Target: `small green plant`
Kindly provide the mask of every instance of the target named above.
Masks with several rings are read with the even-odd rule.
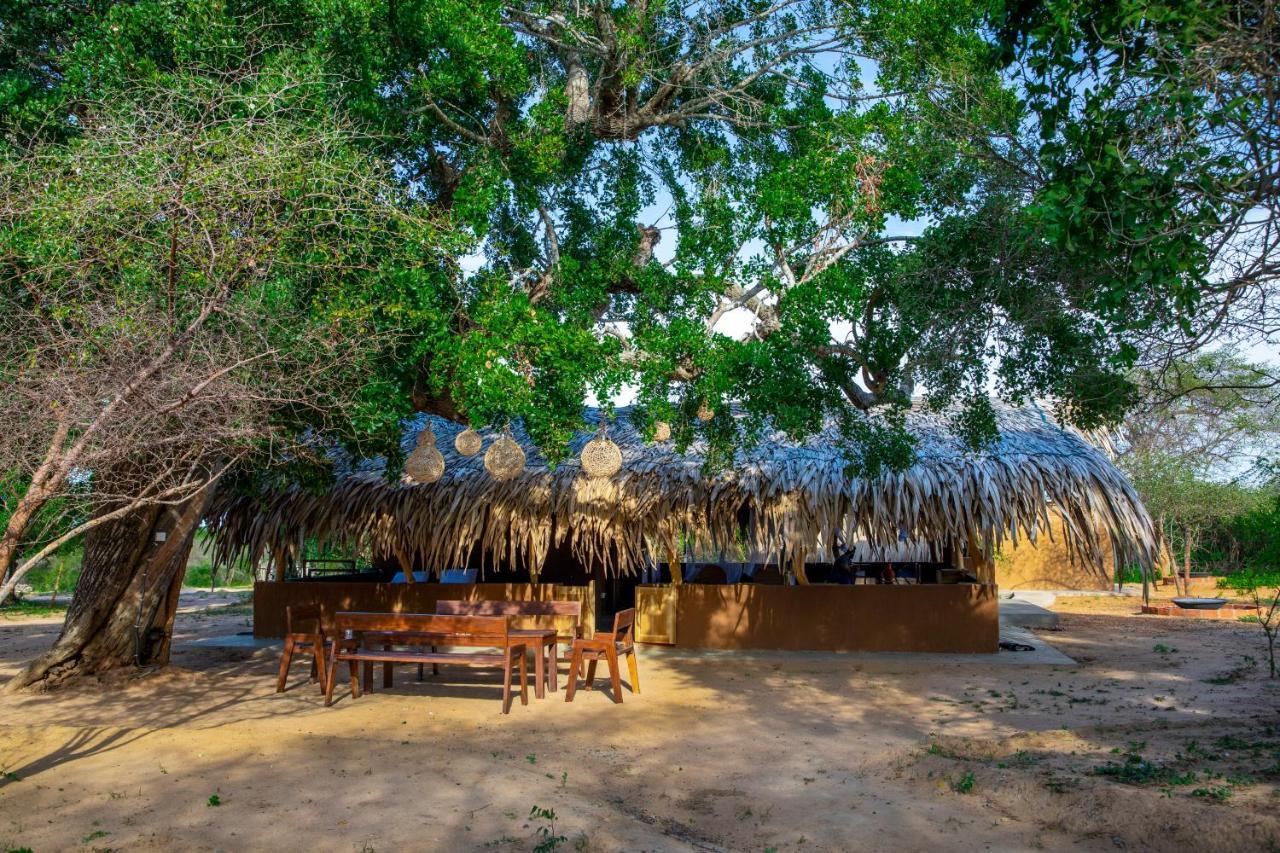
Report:
[[[1219,803],[1224,802],[1231,796],[1232,790],[1230,786],[1215,786],[1213,787],[1204,787],[1195,789],[1190,793],[1194,797],[1205,798]]]
[[[1177,648],[1166,645],[1162,643],[1158,643],[1153,646],[1153,651],[1162,654],[1170,654],[1178,652]]]
[[[953,780],[950,785],[951,789],[957,793],[962,794],[968,794],[972,792],[974,788],[976,780],[973,771],[968,771],[957,780]]]
[[[1220,582],[1220,586],[1228,588],[1249,598],[1257,609],[1256,617],[1266,639],[1268,653],[1270,677],[1274,679],[1280,676],[1277,666],[1276,655],[1276,644],[1280,634],[1280,572],[1246,571],[1223,578]]]
[[[207,807],[218,807],[222,804],[220,796],[216,793],[209,796],[206,802]]]
[[[7,848],[5,853],[33,853],[32,848],[28,847],[17,847],[13,848]]]
[[[544,822],[535,829],[534,835],[535,845],[532,853],[554,853],[561,845],[567,841],[567,837],[556,833],[556,821],[558,817],[553,809],[543,808],[536,805],[531,808],[529,819]]]
[[[1170,768],[1142,757],[1141,753],[1145,746],[1145,742],[1131,742],[1124,764],[1109,762],[1093,770],[1095,775],[1108,777],[1120,783],[1134,785],[1158,784],[1168,786],[1187,785],[1196,782],[1195,772],[1180,773]]]
[[[525,756],[526,761],[532,765],[537,763],[537,759],[536,754],[530,753]]]
[[[82,840],[82,844],[88,844],[93,841],[108,835],[107,831],[100,830],[96,830],[86,835]]]

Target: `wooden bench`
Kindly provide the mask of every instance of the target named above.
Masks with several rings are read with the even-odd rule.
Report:
[[[528,643],[536,651],[535,693],[538,699],[544,698],[544,685],[554,692],[558,689],[559,654],[557,645],[559,641],[570,643],[582,635],[582,601],[571,601],[442,600],[437,602],[436,612],[441,614],[481,616],[510,616],[512,629],[520,629]],[[536,633],[539,629],[556,631],[554,639]]]
[[[452,615],[339,612],[334,617],[334,650],[329,659],[329,674],[326,679],[326,706],[332,703],[337,664],[342,660],[349,664],[352,698],[359,697],[358,665],[364,664],[366,675],[373,664],[383,663],[388,675],[394,663],[439,665],[502,666],[502,713],[509,713],[512,699],[511,693],[513,669],[518,671],[522,704],[528,705],[526,645],[511,636],[507,616],[456,616]],[[497,648],[497,652],[479,651],[437,651],[438,646],[481,646]]]

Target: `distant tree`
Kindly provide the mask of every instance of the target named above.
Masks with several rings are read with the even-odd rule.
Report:
[[[1270,677],[1274,679],[1280,676],[1277,666],[1276,655],[1276,643],[1280,633],[1280,572],[1251,570],[1233,575],[1224,579],[1224,586],[1248,597],[1258,609],[1256,619],[1266,639],[1268,652]]]

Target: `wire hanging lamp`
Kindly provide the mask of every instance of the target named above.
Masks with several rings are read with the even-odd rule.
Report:
[[[475,430],[468,426],[465,430],[461,432],[455,437],[454,444],[456,451],[466,457],[471,457],[477,454],[481,449],[483,445],[483,439]]]
[[[670,424],[664,421],[657,421],[654,426],[653,442],[658,443],[664,442],[670,439],[672,434]]]
[[[433,483],[440,479],[445,469],[444,458],[437,448],[434,434],[429,424],[418,433],[416,446],[406,459],[404,470],[406,477],[413,482],[423,484]]]
[[[509,480],[517,476],[524,470],[526,459],[525,454],[518,443],[512,437],[509,423],[502,436],[491,444],[484,457],[484,466],[494,478],[500,481]]]
[[[602,417],[596,436],[585,444],[580,455],[582,467],[590,478],[604,478],[614,476],[622,468],[622,455],[619,446],[608,437],[606,420]]]

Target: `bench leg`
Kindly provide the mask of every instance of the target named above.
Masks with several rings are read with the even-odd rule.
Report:
[[[509,714],[511,702],[512,657],[513,650],[508,649],[504,660],[502,694],[502,714]]]
[[[326,680],[328,675],[325,644],[323,638],[317,637],[313,644],[313,671],[317,674],[319,682],[319,687],[322,694],[326,693]]]
[[[536,698],[541,699],[545,698],[545,680],[546,676],[545,663],[545,648],[541,645],[534,646],[535,656],[535,694]],[[525,656],[522,652],[521,659],[522,671],[525,664]]]
[[[424,680],[424,665],[420,663],[417,667],[417,680],[420,682]]]
[[[361,662],[362,686],[363,693],[372,693],[374,690],[373,678],[374,664],[367,662]]]
[[[627,660],[629,668],[631,692],[638,695],[640,692],[637,657],[633,648],[627,655]]]
[[[584,689],[589,690],[593,689],[597,660],[593,658],[588,663],[584,685]]]
[[[549,679],[549,688],[552,693],[558,691],[558,669],[559,665],[558,644],[558,640],[552,642],[547,651],[550,666]]]
[[[359,665],[355,660],[349,661],[350,685],[353,699],[359,698],[359,684],[358,669]]]
[[[615,703],[622,703],[623,699],[621,691],[621,685],[619,665],[616,648],[611,644],[605,651],[607,665],[609,670],[610,681]]]
[[[521,701],[523,706],[528,706],[527,664],[527,658],[526,649],[522,647],[519,654],[519,670]],[[541,682],[539,678],[539,682],[535,688],[535,692],[540,692]],[[540,663],[542,653],[540,647],[537,651]],[[541,665],[536,668],[540,669]]]
[[[383,687],[389,690],[393,685],[393,664],[389,661],[383,663]],[[391,647],[389,644],[384,646],[384,651],[391,652]]]
[[[277,693],[284,691],[287,680],[288,672],[292,659],[294,648],[294,642],[292,637],[286,637],[278,674],[276,689]]]

